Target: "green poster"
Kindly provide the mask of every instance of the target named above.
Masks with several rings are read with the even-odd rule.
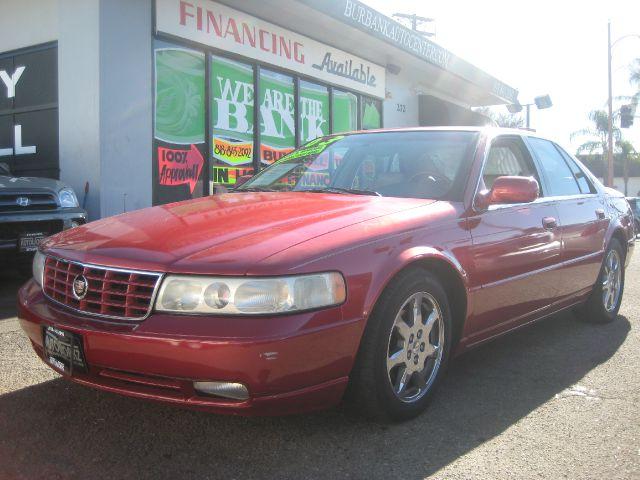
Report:
[[[372,129],[376,129],[381,127],[381,105],[380,101],[374,99],[363,97],[363,110],[362,121],[361,125],[363,130]]]
[[[333,92],[333,132],[343,132],[352,131],[357,129],[357,115],[358,107],[357,96],[353,93],[341,91],[334,89]]]
[[[329,97],[327,88],[323,86],[300,80],[300,87],[299,111],[300,119],[300,142],[303,144],[316,138],[322,136],[329,134]]]
[[[155,137],[159,140],[174,144],[189,144],[204,143],[205,111],[204,105],[205,97],[205,54],[181,48],[155,48],[155,71],[156,79],[155,102]]]
[[[295,146],[295,123],[294,118],[295,108],[293,77],[266,70],[262,70],[260,76],[260,88],[259,99],[260,111],[261,157],[262,163],[269,164],[290,152]]]
[[[211,63],[211,100],[213,151],[214,164],[235,166],[251,164],[253,156],[253,123],[254,101],[253,67],[236,61],[214,56]]]

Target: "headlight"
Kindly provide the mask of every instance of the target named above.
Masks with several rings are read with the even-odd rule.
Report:
[[[58,194],[59,202],[61,207],[66,208],[74,208],[79,206],[77,198],[73,190],[69,188],[65,188],[60,190]]]
[[[42,287],[44,271],[45,263],[46,256],[39,251],[37,251],[34,257],[32,265],[32,271],[34,280]]]
[[[343,303],[346,297],[346,289],[344,279],[340,273],[331,272],[296,276],[263,278],[257,277],[213,277],[168,275],[162,283],[155,306],[156,311],[204,314],[275,314],[307,310],[336,305]]]

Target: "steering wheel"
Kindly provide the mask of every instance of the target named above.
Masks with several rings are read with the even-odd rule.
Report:
[[[417,179],[424,177],[430,178],[432,182],[437,183],[442,183],[447,187],[451,187],[452,182],[449,178],[444,175],[437,172],[431,171],[424,171],[414,174],[409,180],[410,183],[417,183]]]

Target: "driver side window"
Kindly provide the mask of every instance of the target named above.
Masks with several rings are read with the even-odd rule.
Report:
[[[482,179],[484,183],[484,188],[490,190],[496,178],[503,176],[514,176],[533,177],[540,183],[533,161],[521,138],[516,136],[510,136],[508,137],[499,137],[493,141],[489,151],[482,175]]]

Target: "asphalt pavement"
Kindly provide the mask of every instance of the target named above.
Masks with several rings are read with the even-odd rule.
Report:
[[[348,478],[357,479],[512,479],[640,479],[640,257],[638,253],[627,272],[626,292],[619,317],[611,324],[600,326],[581,323],[572,313],[564,313],[534,324],[479,348],[455,360],[428,412],[410,422],[388,425],[367,422],[340,408],[316,414],[275,418],[238,418],[185,410],[99,392],[67,382],[43,364],[32,351],[15,318],[15,293],[21,282],[15,272],[0,272],[0,479],[183,479],[187,478],[262,479]]]

